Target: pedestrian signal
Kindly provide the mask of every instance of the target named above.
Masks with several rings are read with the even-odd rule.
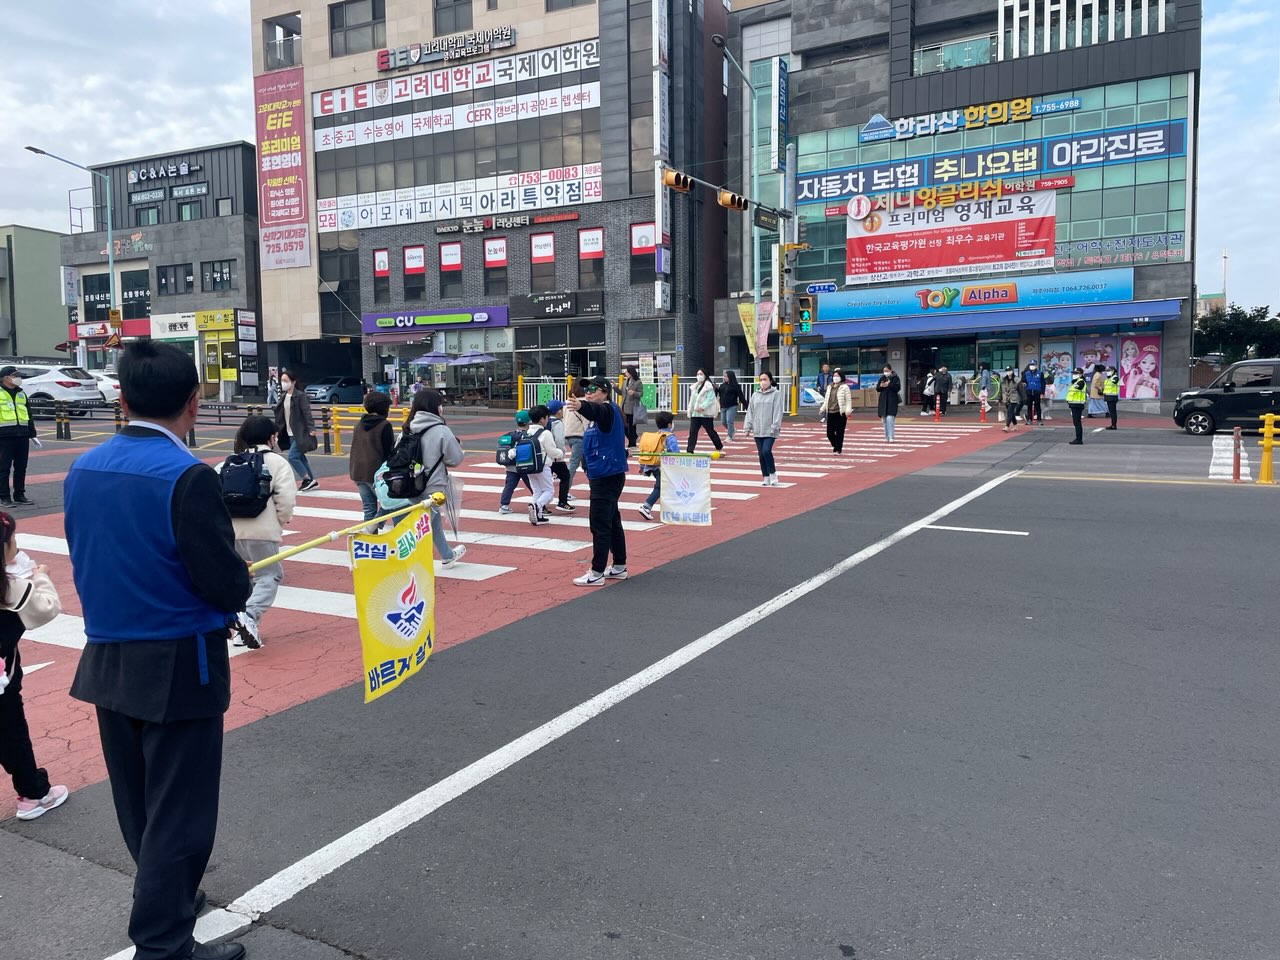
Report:
[[[688,175],[671,169],[664,169],[662,174],[663,184],[667,187],[676,191],[685,193],[689,192],[693,184],[692,178]]]
[[[796,296],[796,320],[801,334],[809,334],[812,330],[812,324],[815,318],[814,299],[811,295]]]
[[[718,194],[718,204],[723,207],[734,210],[745,211],[749,205],[749,201],[744,197],[726,190],[720,190]]]

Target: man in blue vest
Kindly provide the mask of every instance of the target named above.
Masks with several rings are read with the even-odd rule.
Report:
[[[1045,378],[1040,370],[1036,360],[1031,360],[1021,374],[1021,380],[1025,386],[1027,395],[1026,422],[1029,426],[1033,421],[1042,426],[1044,421],[1042,406],[1042,398],[1045,391]]]
[[[30,442],[36,435],[35,425],[28,406],[28,399],[22,388],[22,378],[15,366],[7,365],[0,369],[0,504],[7,507],[14,504],[29,505],[34,503],[26,497],[25,488]],[[12,488],[9,482],[12,470]]]
[[[145,341],[128,346],[119,365],[122,406],[132,422],[123,431],[75,460],[64,484],[65,526],[87,640],[71,690],[72,696],[94,705],[120,829],[137,867],[129,931],[137,960],[237,960],[245,955],[240,944],[198,945],[191,936],[205,897],[198,887],[213,847],[217,819],[224,717],[230,698],[228,629],[251,590],[247,567],[234,551],[234,534],[215,471],[195,458],[180,439],[194,426],[198,406],[197,371],[189,356],[169,344]]]
[[[618,504],[624,488],[628,469],[624,420],[620,409],[610,400],[611,384],[604,376],[580,382],[585,394],[582,399],[570,396],[564,406],[577,412],[590,423],[583,434],[583,461],[590,487],[589,522],[593,543],[592,568],[573,581],[580,586],[598,586],[609,580],[627,579],[625,534]],[[608,563],[611,552],[613,565]]]

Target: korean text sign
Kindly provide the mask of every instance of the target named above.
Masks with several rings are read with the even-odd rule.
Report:
[[[1054,267],[1055,191],[1038,191],[985,200],[977,200],[931,209],[909,207],[873,213],[858,221],[848,217],[847,237],[846,282],[850,284],[912,280],[939,277],[1049,269]]]
[[[661,495],[661,519],[664,524],[704,526],[711,526],[710,458],[704,457],[661,456],[660,463],[662,484]]]
[[[309,265],[309,237],[306,153],[302,145],[305,133],[303,71],[301,67],[257,76],[254,81],[256,130],[258,159],[259,219],[262,230],[262,269],[276,269]]]
[[[352,537],[349,544],[357,618],[362,647],[365,703],[371,702],[396,688],[422,668],[434,649],[434,573],[429,512],[422,510],[408,513],[387,533]]]

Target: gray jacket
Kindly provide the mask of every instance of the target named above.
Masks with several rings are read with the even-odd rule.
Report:
[[[447,425],[431,428],[445,423],[441,416],[420,410],[410,423],[410,432],[421,435],[421,453],[423,468],[429,471],[424,496],[437,492],[445,492],[448,480],[448,467],[460,465],[463,459],[463,452],[457,439]]]
[[[765,390],[756,390],[752,393],[744,423],[744,428],[756,436],[779,437],[783,411],[783,394],[776,386]]]

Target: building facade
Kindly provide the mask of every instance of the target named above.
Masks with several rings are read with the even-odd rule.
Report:
[[[258,377],[258,204],[254,146],[239,142],[144,157],[90,167],[108,178],[92,177],[93,199],[85,220],[73,216],[72,233],[61,240],[61,263],[77,296],[64,315],[68,341],[77,347],[80,365],[97,370],[113,364],[117,345],[140,337],[170,341],[187,351],[200,370],[203,397],[227,399],[237,395],[259,396],[264,384]],[[121,314],[120,328],[111,325],[105,190],[112,195],[112,239],[117,301]]]
[[[60,234],[42,229],[12,225],[0,227],[0,351],[5,356],[53,356],[66,337],[66,310],[61,304],[59,285]]]
[[[720,61],[709,37],[728,28],[723,5],[655,0],[432,0],[357,0],[350,2],[255,0],[251,4],[263,217],[263,329],[270,366],[294,366],[303,381],[341,372],[404,386],[419,374],[441,386],[499,400],[511,399],[515,376],[560,378],[609,372],[643,355],[667,355],[677,371],[697,365],[710,348],[713,302],[724,290],[724,216],[709,196],[674,196],[665,230],[655,230],[655,158],[661,151],[675,165],[721,174],[725,133]],[[465,353],[494,358],[461,367],[413,361]]]
[[[912,401],[928,368],[945,364],[957,380],[971,381],[981,366],[1022,368],[1033,358],[1061,380],[1074,364],[1115,363],[1122,369],[1122,397],[1154,407],[1186,386],[1194,296],[1193,242],[1201,11],[1197,0],[904,0],[795,3],[779,0],[737,11],[731,16],[730,45],[750,70],[757,95],[767,86],[767,61],[778,54],[790,59],[790,128],[798,148],[797,207],[808,249],[800,253],[792,285],[817,293],[817,324],[800,346],[801,373],[812,376],[824,360],[872,381],[887,361],[897,368]],[[731,301],[717,306],[717,337],[732,363],[745,363],[745,342]],[[730,110],[730,152],[738,165],[748,164],[747,91],[735,88]],[[731,232],[730,290],[743,290],[751,259],[745,232]]]

